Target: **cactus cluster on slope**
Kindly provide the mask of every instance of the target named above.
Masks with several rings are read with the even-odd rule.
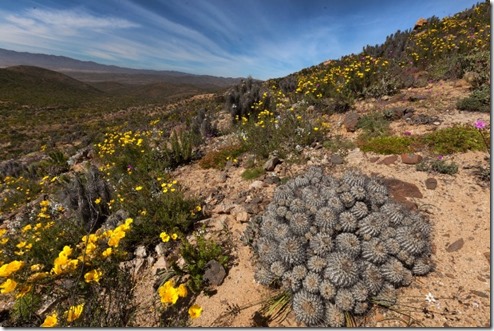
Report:
[[[258,259],[255,280],[264,285],[279,284],[293,294],[292,307],[297,319],[309,326],[343,326],[345,313],[365,314],[373,301],[391,305],[396,302],[396,288],[410,285],[414,275],[425,275],[433,269],[431,258],[431,226],[428,220],[417,213],[404,209],[390,198],[386,187],[376,178],[370,178],[356,171],[347,171],[340,179],[324,175],[322,169],[314,167],[304,174],[288,181],[276,189],[273,200],[262,217],[257,237],[253,242],[253,247]]]

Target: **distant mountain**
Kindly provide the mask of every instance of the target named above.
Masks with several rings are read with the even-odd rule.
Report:
[[[82,61],[68,57],[43,54],[38,54],[26,52],[18,52],[0,48],[0,68],[22,65],[33,66],[44,68],[63,73],[76,79],[85,82],[114,82],[128,84],[169,83],[176,84],[188,84],[197,86],[202,88],[217,89],[231,86],[239,82],[241,78],[232,78],[218,77],[207,75],[197,75],[174,71],[163,71],[125,68],[111,65],[105,65],[90,61]]]
[[[76,103],[80,103],[80,100],[102,96],[105,93],[88,84],[79,81],[64,74],[46,69],[32,66],[15,66],[7,68],[0,69],[0,99],[30,104],[45,104],[58,105],[62,104],[69,105]]]

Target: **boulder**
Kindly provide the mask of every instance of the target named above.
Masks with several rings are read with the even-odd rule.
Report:
[[[359,114],[353,111],[351,111],[346,114],[343,121],[343,124],[347,131],[348,132],[355,132],[357,128],[358,121],[360,117]]]

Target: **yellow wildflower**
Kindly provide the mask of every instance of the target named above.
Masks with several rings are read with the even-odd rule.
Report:
[[[30,224],[28,224],[22,228],[21,231],[23,233],[27,232],[28,230],[32,229],[32,225]]]
[[[0,277],[8,277],[13,273],[19,270],[24,264],[24,262],[23,261],[19,261],[15,260],[11,262],[0,267]]]
[[[58,319],[57,314],[56,312],[52,314],[47,316],[44,321],[42,325],[41,323],[41,327],[53,327],[57,325],[58,323]]]
[[[68,322],[72,322],[77,319],[79,318],[82,313],[84,305],[84,303],[81,304],[76,306],[71,306],[67,312],[67,320]]]
[[[87,283],[94,282],[99,283],[99,281],[102,275],[102,272],[98,270],[95,269],[88,272],[84,275],[84,278]]]
[[[176,233],[173,233],[171,236],[172,239],[175,240],[179,237],[178,236]]]
[[[192,318],[196,318],[200,317],[201,314],[203,309],[199,305],[195,304],[191,306],[188,311],[190,317]]]
[[[9,278],[4,283],[0,284],[0,293],[5,294],[12,292],[16,287],[17,286],[17,282]]]
[[[98,198],[96,198],[94,202],[96,203],[94,204],[100,204],[102,200],[99,196]]]
[[[177,287],[178,296],[181,297],[186,297],[188,293],[187,286],[184,284],[180,284],[178,288]]]
[[[170,236],[165,232],[163,232],[160,234],[160,238],[161,238],[163,242],[168,242],[170,240]]]
[[[110,256],[112,253],[112,248],[110,247],[106,249],[102,252],[102,254],[101,255],[106,258]]]
[[[136,189],[134,190],[138,191],[142,190],[143,187],[142,186],[138,186],[134,188]]]

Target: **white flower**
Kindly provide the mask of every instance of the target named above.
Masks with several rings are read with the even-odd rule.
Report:
[[[426,295],[425,300],[430,303],[435,303],[436,301],[436,300],[432,294],[432,292],[431,294],[430,292]]]

